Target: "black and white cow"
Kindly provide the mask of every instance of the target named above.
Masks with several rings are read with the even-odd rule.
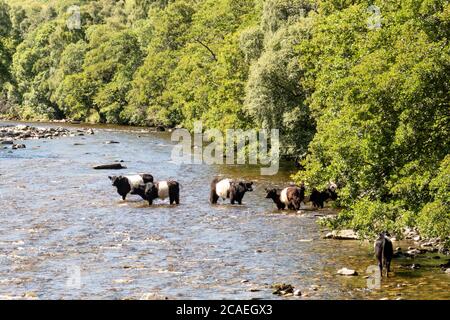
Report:
[[[376,241],[374,245],[375,255],[378,261],[381,277],[383,276],[383,266],[386,270],[386,275],[388,278],[390,270],[390,266],[393,255],[393,246],[392,242],[389,237],[389,235],[386,231],[381,233]]]
[[[174,181],[161,181],[157,182],[151,182],[146,184],[139,187],[140,192],[144,188],[144,194],[143,198],[149,202],[149,205],[151,205],[155,199],[159,199],[163,200],[168,198],[171,205],[174,203],[178,205],[180,202],[180,186],[178,182]]]
[[[242,200],[244,196],[247,191],[249,192],[253,191],[253,182],[241,181],[235,181],[231,179],[222,179],[216,178],[211,182],[210,202],[213,204],[217,204],[218,199],[221,198],[225,201],[228,197],[233,205],[236,201],[240,205],[242,204]]]
[[[299,210],[301,207],[301,203],[305,197],[305,189],[303,183],[301,187],[292,186],[292,187],[283,188],[279,194],[277,189],[266,189],[267,194],[266,197],[272,199],[277,206],[278,210],[283,210],[286,208],[290,210]]]
[[[330,183],[330,184],[327,189],[321,192],[320,192],[315,188],[313,188],[312,192],[309,198],[309,199],[313,204],[314,207],[317,207],[324,208],[324,201],[325,203],[328,199],[335,200],[338,198],[336,191],[337,187],[338,186],[334,183]]]
[[[141,184],[145,184],[151,182],[153,182],[154,178],[151,174],[141,174],[137,175],[115,176],[109,176],[113,186],[117,188],[118,195],[121,195],[123,200],[125,200],[128,194],[136,194],[136,190]]]

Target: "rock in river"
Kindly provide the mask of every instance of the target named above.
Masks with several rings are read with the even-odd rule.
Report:
[[[324,238],[327,239],[346,240],[358,240],[358,236],[355,231],[354,231],[350,229],[345,229],[347,230],[335,230],[327,234]]]
[[[98,170],[115,170],[126,169],[126,166],[124,166],[120,163],[113,163],[115,164],[110,164],[94,166],[93,169]]]
[[[12,147],[12,149],[22,149],[27,147],[23,144],[13,144]]]
[[[280,295],[294,294],[294,288],[292,285],[283,283],[277,283],[272,285],[272,289],[274,289],[273,294]]]
[[[411,249],[406,252],[407,254],[407,255],[411,256],[415,256],[422,253],[421,252],[421,251],[417,249]]]
[[[346,268],[341,268],[343,269],[338,270],[338,272],[336,272],[340,275],[349,276],[356,276],[359,274],[354,270]]]

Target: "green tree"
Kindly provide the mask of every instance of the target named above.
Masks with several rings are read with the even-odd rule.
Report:
[[[449,7],[442,1],[430,1],[419,3],[382,2],[383,22],[381,29],[371,30],[367,28],[367,12],[366,3],[341,7],[337,10],[329,10],[330,2],[323,11],[327,12],[315,18],[314,33],[309,45],[316,58],[311,76],[314,82],[314,91],[310,100],[310,106],[317,123],[317,132],[309,147],[310,154],[304,163],[307,170],[296,175],[298,180],[307,180],[312,185],[323,186],[331,179],[342,185],[340,192],[340,202],[345,209],[335,223],[341,226],[350,226],[364,234],[369,235],[389,227],[398,230],[405,225],[413,226],[422,221],[419,225],[425,234],[439,234],[442,238],[449,234],[448,220],[430,218],[430,206],[442,205],[438,216],[449,216],[448,205],[440,199],[433,201],[435,190],[431,186],[449,150],[449,129],[448,96],[449,74],[448,15],[443,14]],[[438,223],[433,226],[428,222],[433,219]]]

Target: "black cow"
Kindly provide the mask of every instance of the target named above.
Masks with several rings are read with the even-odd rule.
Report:
[[[309,198],[315,208],[316,207],[324,208],[324,201],[325,203],[328,199],[335,200],[336,200],[338,196],[336,192],[335,192],[337,188],[336,184],[332,183],[327,189],[321,192],[320,192],[315,188],[313,188],[312,192]]]
[[[139,174],[141,175],[118,176],[109,176],[109,179],[112,181],[112,185],[117,188],[118,195],[121,195],[123,200],[125,200],[128,194],[136,194],[136,189],[139,188],[139,185],[151,182],[153,182],[154,178],[151,174]]]
[[[386,232],[382,232],[379,236],[374,245],[375,255],[378,261],[381,277],[383,276],[383,266],[386,270],[386,275],[388,278],[390,270],[390,266],[393,255],[393,247],[392,242],[389,238],[389,234]]]

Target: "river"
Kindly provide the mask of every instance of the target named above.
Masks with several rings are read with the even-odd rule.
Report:
[[[0,149],[0,298],[35,297],[41,299],[138,299],[145,295],[177,299],[450,299],[450,276],[436,267],[449,259],[445,256],[434,254],[394,260],[392,277],[382,280],[380,288],[370,288],[365,270],[375,263],[371,242],[326,240],[316,222],[318,216],[331,213],[331,209],[316,211],[308,208],[301,214],[277,211],[272,201],[265,198],[265,186],[285,186],[295,169],[284,165],[276,176],[260,176],[258,166],[239,166],[177,165],[171,161],[172,144],[169,133],[151,133],[141,128],[106,126],[93,126],[96,135],[25,141],[27,148],[19,150]],[[138,172],[152,173],[156,179],[175,179],[181,183],[181,205],[172,207],[159,201],[151,207],[137,196],[131,196],[124,203],[111,185],[107,175]],[[243,206],[222,205],[212,206],[208,203],[210,182],[217,175],[255,181],[255,191],[245,194]],[[303,296],[284,298],[272,294],[271,283],[290,283],[302,291]],[[128,169],[119,171],[95,171],[91,166],[113,162],[121,159]],[[342,266],[358,270],[359,276],[347,277],[335,275]],[[411,243],[401,242],[394,245],[406,249]],[[413,263],[422,265],[417,271],[408,267]],[[108,140],[117,140],[120,144],[104,144]],[[32,124],[39,126],[57,126],[53,124]]]

